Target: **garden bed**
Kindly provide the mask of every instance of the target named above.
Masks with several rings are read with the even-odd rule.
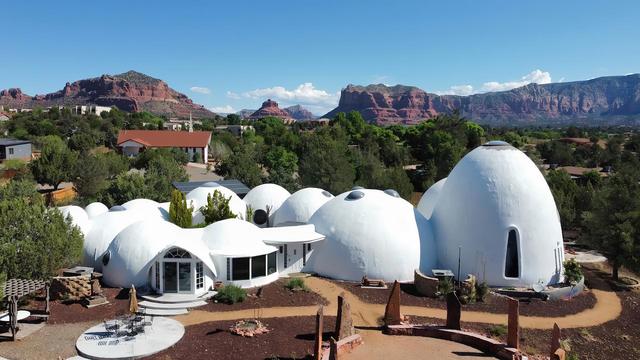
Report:
[[[301,317],[271,318],[260,319],[271,331],[256,337],[243,337],[232,334],[229,329],[236,321],[227,321],[211,322],[188,326],[182,340],[169,349],[155,355],[149,358],[159,360],[184,358],[193,359],[228,359],[259,360],[279,358],[284,359],[312,359],[315,334],[315,317]],[[323,340],[328,341],[334,330],[335,324],[335,316],[325,316],[323,323]]]
[[[102,290],[109,303],[107,304],[89,308],[84,307],[79,301],[66,301],[58,300],[50,302],[50,309],[51,315],[49,319],[49,323],[54,324],[79,323],[79,322],[94,321],[98,322],[107,319],[113,319],[116,314],[128,312],[129,304],[129,290],[117,288],[103,288]],[[42,309],[43,305],[40,301],[34,301],[32,307]]]
[[[217,303],[212,300],[206,305],[199,308],[199,310],[212,311],[230,311],[248,309],[275,307],[303,306],[316,305],[327,305],[328,301],[316,293],[311,291],[292,291],[284,287],[288,283],[288,279],[280,279],[275,282],[265,286],[263,286],[260,297],[257,296],[258,288],[251,289],[247,289],[247,298],[242,302],[231,304]]]

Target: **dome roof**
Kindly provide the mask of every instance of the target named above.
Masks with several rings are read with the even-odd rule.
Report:
[[[333,195],[326,191],[318,188],[305,188],[297,191],[285,200],[275,213],[272,222],[274,226],[290,223],[307,223],[311,217],[320,207],[333,198]]]
[[[211,224],[204,228],[203,233],[203,238],[209,249],[217,255],[238,256],[252,256],[270,253],[277,250],[276,248],[265,244],[260,237],[259,228],[250,222],[238,219],[226,219]]]
[[[103,203],[97,202],[93,202],[85,207],[85,211],[87,212],[89,218],[92,218],[108,212],[110,210]]]
[[[447,178],[443,178],[434,184],[424,193],[419,202],[417,206],[418,211],[429,220],[431,216],[434,207],[438,200],[440,196],[441,191],[445,184]]]
[[[171,223],[160,219],[152,219],[134,223],[125,228],[117,235],[100,261],[103,265],[104,280],[107,285],[117,287],[144,286],[148,280],[148,273],[154,259],[165,250],[174,247],[178,247],[187,251],[200,260],[215,273],[215,269],[207,248],[201,238],[203,229],[182,229]]]
[[[252,207],[254,211],[259,209],[266,210],[269,205],[271,208],[271,214],[274,214],[285,200],[291,195],[286,189],[276,184],[263,184],[254,188],[247,193],[243,199],[247,205]]]
[[[315,212],[309,222],[315,226],[317,232],[326,236],[326,240],[314,249],[307,264],[309,269],[325,276],[345,280],[359,281],[365,274],[371,278],[380,278],[386,281],[408,281],[413,279],[414,270],[418,268],[432,268],[435,264],[435,246],[431,229],[427,220],[415,210],[413,206],[403,199],[388,194],[380,190],[360,189],[343,193],[330,200]]]
[[[91,224],[87,212],[82,208],[78,206],[72,205],[59,207],[58,209],[66,219],[68,215],[71,219],[73,224],[79,227],[83,234],[88,233]]]
[[[199,208],[206,205],[208,195],[213,195],[215,191],[219,191],[225,198],[231,197],[230,204],[230,208],[233,213],[240,218],[244,218],[246,214],[246,203],[241,199],[231,190],[223,186],[221,186],[216,183],[211,182],[206,184],[216,185],[214,186],[201,186],[192,190],[186,194],[187,203],[193,205],[194,209],[194,214],[193,218],[194,224],[204,223],[204,218],[200,212]]]
[[[168,211],[162,208],[161,204],[153,200],[145,199],[141,198],[137,199],[131,200],[121,205],[124,208],[128,210],[137,210],[149,212],[149,214],[156,215],[163,219],[168,220],[169,216]]]
[[[149,218],[149,214],[138,210],[123,210],[125,211],[107,212],[91,219],[91,226],[89,231],[85,235],[83,246],[83,263],[88,266],[93,266],[98,272],[103,268],[100,259],[112,241],[119,232],[128,226],[132,224]]]
[[[431,218],[437,240],[439,265],[451,269],[457,268],[459,247],[461,251],[461,274],[475,274],[480,281],[485,280],[491,286],[528,286],[540,282],[546,284],[558,282],[564,254],[560,221],[553,196],[542,174],[533,162],[521,151],[503,142],[492,142],[477,148],[466,155],[453,169],[439,193],[440,200],[435,205]],[[515,273],[506,270],[515,264]]]

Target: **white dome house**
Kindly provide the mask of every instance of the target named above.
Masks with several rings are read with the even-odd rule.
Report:
[[[70,217],[73,224],[77,226],[81,231],[83,235],[88,233],[91,227],[91,223],[89,219],[88,215],[84,209],[78,206],[71,205],[59,207],[58,209],[62,214],[65,218]]]
[[[204,222],[204,216],[200,213],[199,208],[207,204],[207,195],[213,195],[215,191],[219,191],[225,198],[231,198],[229,203],[231,211],[240,219],[244,219],[246,215],[246,204],[236,193],[229,189],[214,182],[208,182],[197,188],[192,190],[186,194],[186,199],[188,204],[194,206],[193,221],[194,224],[199,224]]]
[[[560,220],[552,194],[542,174],[531,160],[521,151],[502,141],[491,141],[470,152],[453,169],[440,192],[440,200],[436,203],[431,219],[437,241],[439,266],[457,272],[459,250],[461,254],[461,277],[474,273],[480,281],[484,280],[491,286],[531,286],[537,282],[545,285],[559,282],[564,255]]]
[[[93,218],[103,214],[109,211],[109,209],[103,203],[97,202],[93,202],[85,207],[85,211],[87,212],[89,218]]]
[[[424,193],[419,202],[417,206],[418,211],[422,214],[425,218],[430,219],[434,208],[440,197],[441,191],[445,184],[447,178],[443,178],[434,184]]]
[[[250,190],[243,199],[247,205],[253,209],[254,213],[253,219],[251,219],[255,224],[261,227],[265,227],[271,225],[267,220],[267,214],[269,218],[268,220],[272,220],[275,214],[280,207],[291,195],[286,189],[276,184],[262,184]]]
[[[305,188],[297,191],[284,201],[274,215],[272,222],[273,226],[296,224],[306,224],[314,213],[323,205],[334,197],[334,196],[325,190],[317,188]]]
[[[428,221],[409,203],[403,199],[393,190],[384,191],[368,189],[357,189],[338,195],[317,210],[310,220],[317,232],[326,236],[325,241],[316,247],[305,268],[324,276],[344,280],[358,281],[364,276],[383,279],[387,281],[413,281],[414,270],[420,268],[432,269],[436,265],[435,245]]]

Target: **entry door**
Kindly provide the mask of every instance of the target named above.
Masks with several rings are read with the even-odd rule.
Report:
[[[167,293],[192,293],[192,279],[191,262],[163,262],[163,276],[164,286],[163,291]]]

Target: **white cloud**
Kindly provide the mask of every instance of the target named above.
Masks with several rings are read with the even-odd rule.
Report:
[[[495,82],[497,81],[485,82],[480,89],[476,89],[471,85],[455,85],[444,91],[437,91],[436,94],[441,95],[459,95],[463,96],[487,92],[505,91],[531,84],[529,83],[546,84],[551,83],[551,73],[537,69],[523,76],[519,80],[504,82]],[[560,82],[564,80],[563,77]]]
[[[215,113],[233,113],[238,112],[230,105],[223,105],[225,106],[221,106],[213,107],[209,108],[209,110]]]
[[[283,106],[299,104],[317,113],[323,112],[327,112],[334,108],[338,103],[340,91],[333,93],[323,90],[315,88],[312,83],[308,82],[300,85],[293,89],[287,89],[281,86],[276,86],[268,88],[260,88],[242,93],[242,97],[253,99],[265,100],[269,98],[276,100],[281,101]],[[228,97],[230,92],[227,92]]]
[[[226,94],[228,98],[232,99],[236,99],[236,100],[241,98],[241,96],[237,93],[231,91],[227,91]]]
[[[551,73],[537,69],[524,76],[519,80],[500,83],[495,81],[487,82],[482,85],[481,92],[485,92],[504,91],[509,90],[527,85],[531,83],[543,84],[547,84],[551,82]]]
[[[191,91],[196,93],[203,94],[210,94],[211,92],[211,90],[210,89],[205,87],[194,86],[190,88]]]

